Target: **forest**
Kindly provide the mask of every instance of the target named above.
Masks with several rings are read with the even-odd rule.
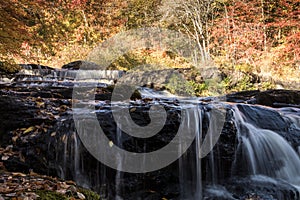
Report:
[[[175,0],[130,0],[126,1],[114,0],[60,0],[56,1],[42,0],[9,0],[1,3],[0,8],[1,21],[0,26],[0,56],[2,69],[14,70],[14,64],[34,63],[59,68],[64,64],[77,60],[84,60],[89,52],[102,42],[120,32],[137,28],[148,27],[158,27],[181,32],[185,34],[197,43],[197,47],[201,54],[203,63],[213,62],[222,74],[222,87],[227,91],[279,88],[296,88],[299,82],[300,54],[300,0],[189,0],[185,1]],[[114,63],[111,67],[127,70],[137,64],[150,62],[169,63],[168,67],[177,68],[193,67],[184,62],[176,62],[174,58],[165,52],[141,50],[136,50],[125,55]],[[205,94],[206,83],[202,81],[191,80],[191,84],[198,95]]]

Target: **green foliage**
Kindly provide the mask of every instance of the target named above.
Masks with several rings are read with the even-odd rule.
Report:
[[[208,87],[207,83],[203,82],[205,83],[200,83],[193,81],[188,81],[188,83],[192,88],[193,93],[191,93],[197,96],[201,96],[205,95],[206,91],[207,93]]]
[[[221,82],[222,85],[225,90],[229,90],[231,87],[231,78],[229,77],[225,77]]]
[[[240,81],[239,79],[239,81],[236,86],[236,88],[239,90],[237,91],[252,90],[257,89],[253,86],[255,85],[251,82],[251,75],[250,77],[247,73],[245,76],[244,75]]]
[[[173,94],[175,94],[181,96],[194,96],[195,94],[195,92],[192,84],[184,79],[183,77],[177,74],[172,74],[172,75],[168,80],[165,87],[166,87],[168,91],[169,91]]]
[[[146,64],[146,60],[145,57],[141,56],[139,56],[136,54],[132,52],[128,52],[128,53],[120,57],[112,63],[109,65],[108,69],[112,69],[125,70],[130,70],[138,66],[140,66]]]
[[[72,195],[72,194],[67,195],[66,193],[65,195],[55,192],[56,191],[38,190],[34,192],[38,195],[39,195],[39,198],[37,199],[44,200],[67,200],[74,199],[74,197],[77,197],[76,194]],[[96,193],[90,190],[83,188],[78,188],[78,192],[82,193],[85,197],[86,200],[99,200],[100,198],[100,196]]]
[[[246,63],[241,63],[243,64],[238,64],[234,65],[234,69],[237,71],[244,72],[244,73],[248,73],[253,71],[253,66],[250,65]]]
[[[274,83],[268,81],[266,82],[261,83],[258,87],[258,89],[263,90],[275,89],[275,87]]]
[[[141,50],[135,50],[128,52],[125,54],[121,56],[112,63],[109,65],[108,69],[129,70],[136,70],[137,67],[141,71],[143,67],[146,70],[168,69],[173,68],[189,68],[192,66],[188,61],[187,63],[186,59],[172,52],[168,51],[163,51],[155,50],[143,49]]]
[[[0,72],[3,71],[1,72],[10,73],[14,73],[18,72],[21,68],[19,65],[10,63],[6,61],[2,62],[0,62]]]

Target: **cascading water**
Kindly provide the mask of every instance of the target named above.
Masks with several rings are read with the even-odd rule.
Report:
[[[192,124],[188,123],[186,128],[192,128],[191,125],[195,131],[195,141],[193,147],[195,149],[194,153],[190,154],[185,154],[179,158],[179,172],[180,198],[183,199],[202,199],[202,184],[201,163],[200,152],[199,152],[202,140],[202,117],[203,113],[201,107],[193,105],[192,109],[187,109],[188,113],[187,117],[189,118],[187,122],[195,121]]]
[[[171,120],[176,124],[180,123],[181,111],[185,111],[187,119],[181,130],[192,130],[195,135],[195,139],[188,151],[181,156],[178,161],[170,165],[169,169],[162,169],[162,172],[158,172],[135,175],[122,172],[118,170],[112,170],[95,161],[91,161],[79,138],[75,133],[69,135],[62,147],[66,155],[60,159],[63,163],[59,169],[63,178],[70,177],[79,184],[94,188],[106,198],[113,199],[130,199],[138,197],[139,192],[145,190],[153,190],[153,186],[147,184],[152,176],[156,177],[155,173],[171,173],[170,168],[177,178],[174,188],[179,192],[177,198],[190,200],[213,199],[236,199],[235,190],[232,185],[227,187],[227,181],[233,177],[237,177],[236,186],[241,179],[242,184],[248,184],[275,185],[272,189],[278,187],[284,188],[287,192],[293,191],[288,185],[294,188],[300,185],[299,181],[300,173],[298,169],[300,165],[300,160],[297,153],[282,135],[287,127],[271,127],[275,124],[265,122],[260,119],[258,113],[266,114],[274,110],[259,106],[240,104],[230,104],[216,103],[221,107],[226,107],[228,117],[224,126],[225,132],[220,135],[220,141],[215,146],[213,137],[207,136],[214,133],[208,128],[214,125],[215,118],[212,105],[193,101],[189,103],[185,102],[179,105],[170,105],[169,101],[156,102],[180,112],[178,120],[170,111]],[[152,138],[143,142],[132,140],[121,131],[120,125],[108,122],[112,118],[110,109],[94,110],[107,133],[112,145],[116,145],[122,148],[130,147],[132,151],[147,152],[156,140]],[[291,109],[274,109],[277,119],[273,120],[281,126],[285,123],[289,124],[291,128],[299,129],[299,113]],[[132,114],[137,113],[135,118],[147,125],[147,120],[135,111],[139,106],[141,113],[149,111],[136,103]],[[206,138],[208,147],[215,147],[206,157],[201,156],[201,149]],[[161,132],[162,140],[170,134],[176,134],[177,129],[173,129],[173,125]],[[274,195],[278,199],[287,199],[286,193],[279,193]],[[119,155],[112,155],[118,158],[121,169],[123,158]],[[134,180],[130,187],[125,184],[129,182],[128,177]],[[295,200],[300,195],[296,193],[291,195]],[[96,167],[89,173],[91,163]],[[121,105],[118,105],[120,109],[129,109]],[[227,143],[234,141],[238,137],[238,143]],[[231,173],[226,172],[227,168],[232,169]],[[145,160],[140,166],[145,166]],[[91,131],[86,130],[86,135]],[[254,109],[249,111],[245,108]],[[284,113],[279,116],[278,112]],[[164,186],[165,183],[158,183]],[[108,152],[107,156],[112,156]],[[128,197],[129,194],[135,195]],[[181,144],[185,143],[184,139]]]
[[[20,83],[24,83],[28,84],[39,83],[39,85],[47,83],[57,84],[60,82],[66,82],[70,81],[73,82],[77,77],[81,77],[81,80],[77,79],[76,81],[95,82],[101,82],[109,84],[113,84],[115,80],[119,79],[124,73],[124,71],[116,70],[76,70],[56,69],[42,66],[38,65],[33,67],[30,65],[21,65],[23,68],[15,76],[12,82]]]
[[[289,143],[284,138],[274,131],[265,129],[258,126],[258,123],[265,123],[260,121],[256,124],[249,120],[240,109],[241,106],[248,106],[246,105],[238,105],[233,107],[234,110],[235,124],[237,128],[239,140],[238,152],[240,153],[235,162],[235,166],[234,173],[239,174],[239,171],[244,171],[242,175],[262,175],[283,180],[288,182],[299,188],[300,184],[300,161],[299,156]],[[236,167],[238,166],[243,166],[246,170]],[[269,118],[264,120],[270,120]]]
[[[121,195],[122,197],[122,189],[121,189],[123,177],[123,173],[119,170],[117,170],[115,179],[116,191],[116,195],[115,199],[118,200],[122,200]],[[117,144],[121,149],[122,147],[122,132],[120,127],[117,127],[116,136]],[[122,164],[121,160],[122,158],[120,154],[117,154],[118,160],[120,160],[120,162],[118,164],[118,169],[120,169],[122,168]]]
[[[35,121],[47,124],[47,129],[39,134],[33,132],[18,136],[16,143],[24,155],[26,164],[38,172],[40,166],[45,166],[43,173],[48,171],[65,179],[72,179],[82,186],[90,188],[100,193],[104,199],[186,199],[190,200],[211,199],[250,199],[249,193],[257,192],[260,197],[266,195],[268,199],[299,199],[300,173],[300,139],[300,110],[298,104],[274,104],[294,107],[274,108],[255,105],[214,102],[214,98],[188,99],[181,99],[164,91],[157,92],[147,88],[140,88],[141,95],[144,99],[129,102],[129,107],[116,103],[119,109],[127,109],[137,125],[146,126],[149,122],[149,114],[151,106],[159,104],[163,106],[167,112],[167,121],[161,131],[154,136],[145,139],[128,136],[119,124],[112,114],[112,104],[106,97],[102,100],[88,101],[82,101],[96,109],[93,110],[111,144],[135,153],[156,151],[170,143],[179,130],[184,112],[187,119],[181,128],[186,135],[191,129],[195,137],[194,141],[180,158],[164,168],[152,172],[140,174],[127,173],[107,167],[91,155],[83,144],[74,125],[73,111],[68,100],[72,98],[72,85],[64,85],[69,90],[57,90],[62,82],[73,81],[76,77],[78,70],[54,69],[38,66],[26,65],[16,76],[14,81],[21,81],[24,87],[16,87],[16,94],[25,96],[34,97],[26,100],[29,104],[24,106],[24,110],[28,109],[39,109],[45,113],[52,112],[48,115],[39,115],[39,119]],[[79,75],[84,86],[88,87],[101,79],[113,80],[121,77],[123,72],[119,71],[91,70],[80,70]],[[213,132],[207,130],[213,125],[214,117],[212,105],[226,106],[227,118],[218,142],[214,146],[214,138],[209,136]],[[31,88],[33,82],[51,82],[50,87],[38,87],[36,91]],[[201,149],[206,138],[208,147],[214,147],[210,153],[203,157]],[[109,151],[102,153],[109,157],[114,156],[120,161],[117,169],[122,169],[122,156],[118,154],[111,155]],[[22,128],[26,128],[37,113],[31,110],[30,118]],[[89,121],[86,111],[82,108],[83,123]],[[139,164],[142,168],[147,166],[147,155]],[[182,151],[185,141],[183,137],[179,147],[178,152]],[[92,132],[87,124],[86,136]],[[125,117],[124,121],[130,121],[129,117]],[[48,149],[44,147],[44,143],[48,145]],[[255,101],[246,101],[250,103]]]
[[[59,161],[58,164],[58,173],[62,179],[69,178],[70,174],[71,175],[72,179],[80,185],[81,185],[85,187],[90,187],[88,177],[85,172],[84,169],[84,165],[81,152],[82,147],[79,139],[77,134],[74,132],[68,135],[64,135],[62,138],[62,147],[63,151],[61,152],[56,152],[60,155],[56,155],[56,160]]]

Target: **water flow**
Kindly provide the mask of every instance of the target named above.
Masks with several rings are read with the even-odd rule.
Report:
[[[273,178],[277,178],[285,180],[288,182],[298,186],[300,186],[300,160],[298,155],[288,142],[282,137],[277,133],[273,131],[260,128],[253,124],[249,122],[243,113],[239,110],[238,106],[234,106],[234,111],[235,123],[237,128],[239,139],[239,145],[238,149],[242,153],[241,159],[236,160],[235,166],[240,165],[241,167],[241,163],[236,163],[246,161],[243,166],[248,165],[248,172],[251,175],[265,175]]]
[[[113,84],[115,80],[119,79],[124,73],[123,71],[115,70],[75,70],[55,69],[51,69],[38,67],[33,69],[30,65],[25,65],[22,70],[19,71],[16,76],[14,80],[16,82],[41,82],[72,81],[82,81],[89,82],[93,81],[94,82],[99,82],[97,81]]]
[[[122,189],[121,191],[122,185],[123,173],[119,170],[117,170],[116,173],[115,182],[116,190],[116,194],[115,199],[118,200],[122,200],[121,195],[122,197]],[[118,125],[116,133],[117,144],[120,148],[124,147],[122,145],[122,131],[120,127],[120,125]],[[118,162],[118,169],[121,169],[122,167],[122,158],[120,154],[119,153],[115,156],[117,156],[118,160],[120,160],[120,162]]]
[[[74,167],[75,177],[74,177],[76,182],[78,182],[80,179],[81,171],[80,162],[79,145],[78,141],[78,137],[76,133],[73,133],[74,151]]]
[[[181,194],[180,199],[194,199],[201,200],[203,195],[202,194],[202,183],[201,164],[201,160],[200,156],[201,154],[200,149],[202,137],[202,109],[197,106],[190,108],[186,109],[187,113],[188,120],[188,124],[186,124],[186,128],[192,128],[195,132],[196,137],[193,148],[195,153],[185,153],[179,160],[179,176],[180,192]],[[181,141],[182,144],[186,141]]]
[[[210,167],[209,171],[211,172],[206,174],[208,175],[209,174],[211,175],[210,179],[211,177],[211,182],[212,186],[216,185],[217,183],[217,178],[216,174],[217,174],[215,170],[216,170],[215,168],[214,151],[211,151],[208,156],[209,156],[208,158],[208,162]],[[210,147],[214,146],[213,143],[213,138],[211,137],[209,137],[209,145]],[[208,118],[208,119],[212,119],[210,117],[210,113],[208,112],[204,114],[207,114]]]

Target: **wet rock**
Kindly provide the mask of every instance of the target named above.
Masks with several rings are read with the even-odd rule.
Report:
[[[0,149],[0,161],[7,170],[33,174],[39,173],[74,180],[77,184],[89,187],[101,194],[103,198],[112,199],[118,196],[128,199],[180,199],[181,185],[185,183],[191,188],[191,193],[196,191],[195,177],[196,171],[197,145],[195,141],[182,157],[165,168],[153,172],[142,174],[134,174],[119,172],[100,163],[90,154],[82,143],[75,127],[71,106],[72,86],[56,87],[52,86],[44,87],[21,87],[13,85],[1,87],[0,106],[1,113],[0,118],[2,138],[1,142],[4,148]],[[265,182],[247,177],[239,177],[231,179],[232,168],[238,143],[237,132],[234,124],[232,104],[225,104],[226,117],[220,137],[212,152],[201,160],[202,178],[203,183],[209,185],[213,183],[222,184],[233,199],[261,198],[294,199],[299,198],[299,193],[295,192],[295,188],[282,181],[277,180],[275,185],[270,181]],[[174,100],[152,99],[142,99],[137,95],[127,108],[120,105],[118,109],[128,109],[132,120],[140,126],[145,126],[150,123],[149,111],[152,106],[158,104],[163,105],[167,113],[167,120],[161,131],[154,136],[146,139],[133,137],[117,129],[116,122],[113,118],[110,99],[113,90],[112,86],[111,87],[96,88],[95,114],[105,134],[112,145],[118,145],[128,151],[140,153],[155,151],[170,143],[177,133],[181,120],[182,115],[179,101]],[[228,101],[242,103],[238,106],[250,123],[255,123],[261,128],[276,131],[288,140],[295,149],[300,145],[299,137],[300,133],[292,118],[286,115],[295,112],[291,110],[281,110],[258,106],[251,106],[243,104],[261,104],[270,106],[299,104],[298,93],[289,91],[270,91],[266,92],[250,91],[226,96]],[[44,181],[43,177],[32,182],[36,183],[33,188],[44,191],[36,195],[71,195],[75,198],[84,199],[89,199],[88,195],[77,188],[69,187],[71,182],[52,184],[52,180]],[[202,114],[202,140],[206,135],[209,128],[210,113],[213,108],[209,105],[215,98],[211,98],[206,102],[199,102]],[[217,194],[224,189],[206,189],[204,193],[206,199],[223,199]],[[23,182],[14,175],[8,175],[7,179],[4,174],[0,179],[4,183],[8,182],[13,185]],[[16,196],[13,190],[2,192],[7,195]],[[90,116],[83,113],[82,118],[88,121]],[[44,190],[50,190],[56,192],[49,194]],[[184,179],[180,177],[183,172],[186,173]]]
[[[282,107],[300,107],[300,91],[294,90],[271,90],[263,91],[256,90],[252,91],[249,91],[239,92],[231,94],[226,95],[226,100],[230,102],[241,103],[256,104],[279,108]]]
[[[238,92],[226,95],[226,101],[230,102],[241,103],[246,103],[251,102],[252,104],[256,104],[257,102],[258,101],[254,98],[261,92],[258,90],[255,90],[251,91],[246,91]]]
[[[254,106],[239,104],[238,106],[239,110],[243,113],[245,120],[246,118],[248,123],[255,124],[259,127],[263,129],[266,129],[276,131],[287,131],[288,125],[282,117],[278,111],[264,107],[258,106]]]
[[[18,65],[25,69],[38,70],[53,70],[55,69],[51,67],[38,64],[20,64]]]
[[[233,196],[239,199],[255,198],[260,199],[272,200],[279,199],[284,199],[295,200],[300,198],[299,191],[295,187],[288,183],[278,179],[274,179],[267,177],[262,176],[258,176],[244,177],[245,178],[236,177],[231,179],[226,185],[227,190],[231,192]]]
[[[62,66],[62,69],[73,70],[80,70],[78,69],[87,70],[98,70],[103,69],[100,66],[95,63],[79,60],[78,61],[74,61],[70,63],[66,64]]]
[[[9,140],[9,136],[8,131],[16,129],[22,127],[26,127],[31,125],[34,124],[34,120],[31,120],[35,118],[35,113],[37,110],[36,106],[28,105],[19,98],[17,98],[9,96],[0,96],[0,144],[7,144],[8,140]]]
[[[295,107],[300,107],[300,91],[286,90],[268,90],[270,91],[265,91],[257,94],[256,96],[257,102],[258,104],[263,105],[274,107],[288,107],[286,106]]]

